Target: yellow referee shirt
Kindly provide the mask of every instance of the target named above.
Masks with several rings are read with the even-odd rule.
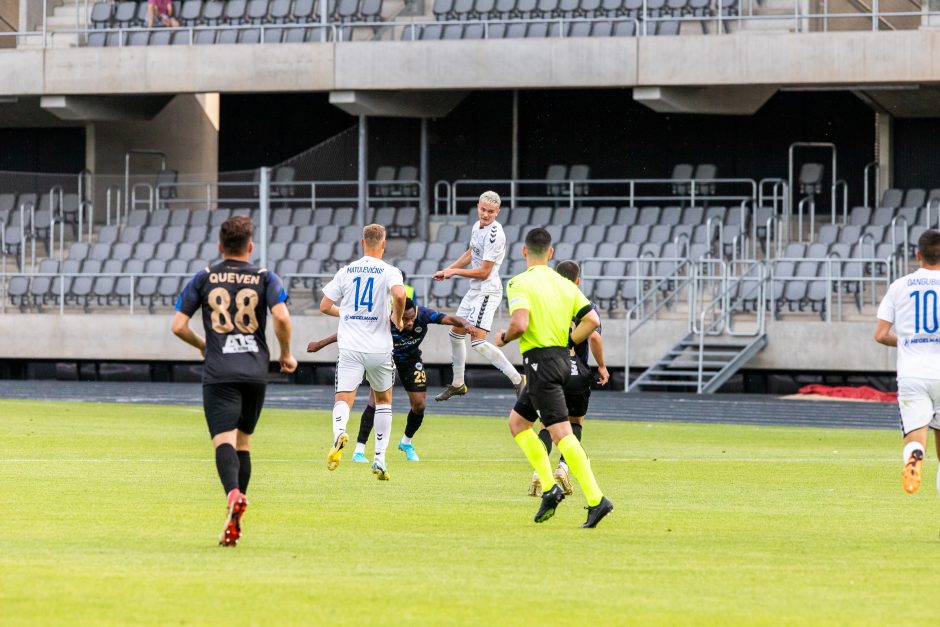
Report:
[[[507,286],[507,296],[510,314],[520,309],[527,309],[529,313],[529,326],[520,339],[520,350],[524,353],[534,348],[557,347],[567,348],[571,321],[584,309],[590,306],[590,302],[575,284],[545,265],[536,265],[510,279]]]

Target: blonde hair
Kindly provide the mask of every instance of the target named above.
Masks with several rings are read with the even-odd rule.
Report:
[[[484,203],[494,205],[498,208],[501,206],[501,201],[500,197],[496,192],[492,191],[485,191],[479,198],[479,203]]]
[[[386,238],[386,231],[385,227],[379,224],[371,224],[364,227],[363,234],[364,245],[369,248],[377,248]]]

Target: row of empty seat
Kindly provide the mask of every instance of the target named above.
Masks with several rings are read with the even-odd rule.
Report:
[[[717,13],[719,6],[724,16],[737,13],[738,0],[639,0],[435,0],[432,11],[436,19],[444,21],[459,20],[499,20],[563,18],[567,19],[588,18],[607,18],[626,17],[642,19],[645,15],[651,17],[692,15],[705,17]]]
[[[402,30],[401,39],[405,41],[495,39],[566,37],[631,37],[637,34],[636,21],[632,20],[608,20],[564,22],[516,22],[508,23],[434,24],[407,26]],[[649,30],[647,34],[672,35],[679,35],[679,22],[660,22],[656,28]]]
[[[174,16],[184,26],[214,26],[225,25],[307,23],[320,21],[321,6],[318,0],[217,0],[185,0],[173,2]],[[113,2],[98,2],[93,5],[90,17],[91,27],[97,29],[120,28],[133,28],[147,26],[147,2],[132,1]],[[381,20],[382,0],[339,0],[328,4],[329,22],[373,22]]]

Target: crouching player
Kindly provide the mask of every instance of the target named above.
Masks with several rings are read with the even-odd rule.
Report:
[[[876,342],[897,348],[897,372],[898,396],[902,434],[904,438],[902,484],[906,493],[913,494],[920,485],[928,431],[933,428],[940,457],[940,319],[938,309],[938,295],[940,291],[940,230],[926,230],[919,239],[916,254],[921,268],[892,283],[878,309],[875,336]],[[940,492],[940,473],[938,473],[937,486]]]
[[[426,403],[427,375],[422,362],[421,344],[428,332],[428,326],[432,324],[452,326],[470,332],[474,329],[466,319],[420,306],[415,307],[414,300],[407,298],[402,318],[403,324],[401,332],[392,326],[391,333],[393,344],[393,358],[398,375],[408,395],[411,408],[408,415],[404,434],[397,448],[404,452],[408,461],[420,461],[411,441],[423,422]],[[374,394],[370,392],[369,403],[362,415],[353,461],[366,464],[365,448],[375,420],[376,400]],[[307,351],[313,353],[337,341],[337,334],[308,344]]]

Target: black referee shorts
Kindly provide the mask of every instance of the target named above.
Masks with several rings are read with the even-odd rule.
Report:
[[[569,356],[570,373],[578,372],[575,374],[571,374],[564,389],[564,397],[568,417],[581,417],[587,415],[593,379],[593,374],[588,366],[581,360],[575,356]],[[514,410],[531,423],[539,419],[538,413],[530,401],[527,387],[514,406]]]
[[[249,435],[253,433],[261,413],[265,397],[266,383],[241,383],[222,383],[204,384],[203,389],[204,411],[210,434],[213,438],[217,435],[237,429]]]
[[[569,384],[573,374],[577,376],[577,367],[573,365],[567,348],[557,347],[530,349],[523,356],[527,384],[514,409],[528,421],[534,422],[537,416],[545,426],[568,421],[569,411],[565,396],[565,391]]]

